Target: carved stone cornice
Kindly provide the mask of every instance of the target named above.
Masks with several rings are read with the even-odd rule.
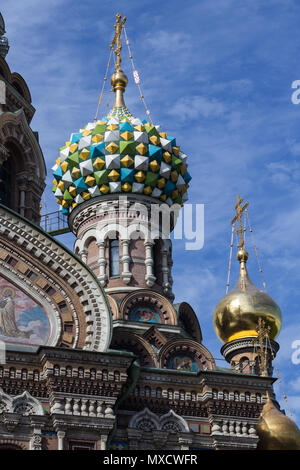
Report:
[[[8,243],[7,240],[14,240],[15,250],[18,250],[27,255],[29,260],[39,260],[41,268],[45,271],[50,271],[55,277],[63,280],[72,294],[72,298],[79,296],[80,300],[74,313],[77,315],[81,312],[82,321],[86,324],[84,333],[85,339],[85,348],[103,351],[107,349],[109,345],[111,337],[111,316],[109,304],[104,292],[95,275],[90,271],[86,265],[53,238],[41,229],[16,214],[3,206],[0,206],[0,241],[4,246]],[[76,342],[72,347],[76,346]]]
[[[141,223],[148,223],[151,204],[154,203],[153,198],[148,197],[140,194],[136,196],[132,194],[118,198],[118,196],[112,194],[110,195],[102,196],[99,198],[87,201],[81,204],[80,207],[74,209],[71,213],[68,220],[69,225],[77,237],[82,237],[86,229],[92,225],[104,222],[115,222],[123,220],[127,220],[130,207],[138,203],[143,205],[146,209],[146,213],[140,213],[135,219]],[[132,216],[128,218],[132,221]]]
[[[253,337],[245,337],[247,338],[242,338],[234,340],[224,344],[221,349],[221,353],[229,363],[236,354],[245,353],[250,351],[254,352]],[[273,340],[270,340],[272,351],[275,358],[279,348],[279,344]],[[270,347],[268,343],[267,348],[270,352]]]
[[[14,105],[12,106],[16,109],[24,108],[23,109],[29,124],[35,112],[35,108],[25,99],[18,92],[7,80],[5,80],[7,99],[8,104]]]
[[[143,336],[148,342],[152,344],[158,349],[159,349],[167,342],[167,338],[163,335],[163,333],[158,330],[157,326],[153,326],[147,330],[143,335]]]

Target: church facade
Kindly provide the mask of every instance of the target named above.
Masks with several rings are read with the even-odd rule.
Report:
[[[134,117],[125,105],[123,97],[128,79],[120,67],[120,35],[123,25],[119,16],[115,26],[116,68],[111,80],[115,93],[115,104],[107,116],[74,133],[61,149],[53,169],[53,192],[76,238],[73,253],[40,227],[40,200],[45,186],[46,168],[37,133],[29,127],[34,112],[28,87],[20,75],[11,71],[6,61],[8,49],[3,18],[0,16],[0,79],[3,91],[0,112],[0,342],[3,354],[0,369],[0,449],[30,450],[121,449],[169,450],[210,449],[256,449],[259,442],[257,424],[269,395],[276,405],[273,388],[272,361],[279,347],[274,340],[281,326],[281,312],[275,302],[251,283],[246,270],[247,253],[241,244],[238,251],[241,273],[236,287],[217,306],[214,317],[216,332],[223,342],[222,353],[229,364],[227,368],[218,367],[205,345],[196,312],[187,302],[175,304],[172,289],[172,244],[168,236],[176,224],[176,211],[171,212],[168,227],[159,216],[153,223],[152,208],[168,215],[170,206],[180,208],[187,199],[187,190],[191,177],[187,170],[186,156],[172,137],[150,122]],[[271,332],[266,354],[265,373],[261,373],[259,355],[253,345],[257,320],[265,317]],[[241,306],[239,316],[230,305],[238,299]],[[250,305],[254,295],[259,306],[255,312]]]

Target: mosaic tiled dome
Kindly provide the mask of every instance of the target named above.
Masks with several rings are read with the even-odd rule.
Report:
[[[52,168],[54,177],[52,190],[62,208],[63,214],[67,215],[78,205],[89,199],[112,193],[131,193],[147,195],[169,204],[183,204],[187,199],[186,191],[191,177],[187,171],[186,156],[176,144],[176,140],[165,132],[160,132],[160,126],[153,125],[144,120],[142,121],[132,116],[127,107],[113,107],[107,117],[94,123],[89,123],[77,133],[73,133],[66,145],[60,148],[59,157],[56,161],[56,165]]]

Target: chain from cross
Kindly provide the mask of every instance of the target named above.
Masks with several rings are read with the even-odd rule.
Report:
[[[115,66],[115,70],[116,72],[120,71],[121,59],[121,51],[122,47],[121,40],[121,36],[122,30],[126,20],[126,16],[123,17],[122,22],[121,20],[122,16],[119,12],[116,15],[116,22],[114,26],[115,31],[115,35],[112,41],[110,48],[111,50],[116,45],[115,53],[117,57],[116,65]]]
[[[242,226],[242,215],[246,208],[247,208],[249,204],[250,203],[246,202],[243,207],[241,205],[243,201],[243,198],[238,195],[237,196],[237,203],[234,207],[235,212],[236,210],[236,215],[231,222],[233,226],[237,220],[238,221],[239,229],[238,227],[237,233],[239,233],[240,241],[239,247],[244,249],[244,243],[243,234],[244,230]]]
[[[260,375],[263,376],[267,376],[267,360],[266,355],[267,345],[264,345],[264,339],[268,339],[271,330],[270,326],[266,326],[266,325],[265,321],[261,318],[260,319],[259,317],[257,329],[256,327],[257,336],[253,341],[256,345],[258,342],[258,353],[259,361]]]

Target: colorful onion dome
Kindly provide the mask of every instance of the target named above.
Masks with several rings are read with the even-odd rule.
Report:
[[[186,193],[191,177],[187,170],[186,156],[176,144],[175,138],[160,130],[160,126],[135,118],[126,107],[122,96],[127,83],[127,76],[120,70],[113,74],[111,81],[116,95],[114,106],[107,116],[99,121],[87,124],[84,128],[77,132],[72,134],[64,146],[60,148],[59,156],[53,169],[54,178],[52,190],[62,208],[62,213],[67,215],[77,206],[87,200],[109,194],[126,193],[143,194],[164,202],[171,206],[176,203],[181,205],[188,199]]]
[[[251,281],[248,275],[246,267],[246,262],[248,258],[248,253],[242,248],[237,252],[237,257],[240,263],[240,273],[238,281],[234,288],[224,297],[220,301],[215,309],[213,316],[213,323],[215,331],[220,340],[225,343],[239,338],[257,336],[256,329],[260,318],[264,320],[266,325],[270,327],[270,338],[274,340],[280,330],[282,321],[281,310],[274,300],[264,291],[257,288]]]

